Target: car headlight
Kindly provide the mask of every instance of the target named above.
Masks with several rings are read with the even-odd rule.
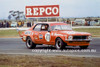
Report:
[[[72,40],[73,38],[73,36],[68,36],[68,40]]]
[[[92,36],[88,36],[88,39],[92,39]]]

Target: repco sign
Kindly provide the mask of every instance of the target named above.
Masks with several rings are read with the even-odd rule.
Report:
[[[28,17],[55,17],[59,16],[59,5],[48,5],[44,6],[26,6],[25,11],[25,16]]]

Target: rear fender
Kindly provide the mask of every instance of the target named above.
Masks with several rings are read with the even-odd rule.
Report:
[[[23,32],[18,29],[16,29],[20,37],[23,37],[24,34],[24,30]]]

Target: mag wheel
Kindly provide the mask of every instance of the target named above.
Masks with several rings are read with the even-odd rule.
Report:
[[[36,47],[36,44],[33,43],[30,37],[28,37],[26,41],[26,44],[27,48],[31,49]]]
[[[65,45],[63,41],[59,38],[57,38],[55,45],[56,49],[64,49],[65,47]]]
[[[84,46],[80,46],[79,45],[80,49],[87,49],[88,47],[88,45]]]

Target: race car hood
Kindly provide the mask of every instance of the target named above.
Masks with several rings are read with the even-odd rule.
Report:
[[[59,33],[63,34],[67,35],[65,34],[70,35],[92,35],[90,33],[84,32],[71,31],[59,31]]]

